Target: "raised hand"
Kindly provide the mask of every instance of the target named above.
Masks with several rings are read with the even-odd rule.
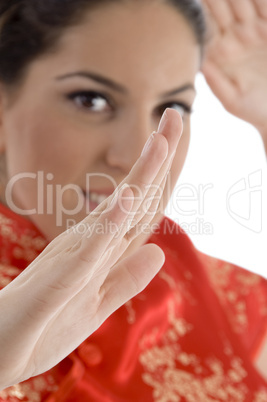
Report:
[[[229,112],[254,125],[267,138],[267,0],[202,0],[207,8],[210,19],[213,36],[207,48],[202,71],[210,87]]]
[[[0,388],[4,388],[46,371],[62,360],[101,325],[105,319],[128,300],[144,289],[164,263],[164,254],[158,246],[151,244],[143,245],[132,255],[125,258],[120,258],[136,236],[142,232],[142,225],[150,223],[158,212],[159,198],[152,200],[159,188],[163,191],[167,175],[182,132],[182,120],[176,111],[168,109],[166,125],[153,135],[150,144],[142,154],[126,178],[112,196],[99,205],[97,209],[76,226],[54,239],[32,264],[18,277],[0,292]],[[104,229],[100,235],[99,227]]]

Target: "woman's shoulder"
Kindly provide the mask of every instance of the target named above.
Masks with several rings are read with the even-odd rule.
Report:
[[[252,272],[235,264],[213,256],[208,255],[196,249],[198,256],[204,265],[207,272],[211,281],[215,287],[219,290],[226,289],[235,289],[235,292],[243,295],[244,296],[248,296],[253,290],[261,288],[266,292],[267,286],[267,280],[262,276],[258,274]],[[234,295],[227,293],[229,301],[233,299]],[[265,293],[263,294],[267,297]]]
[[[244,304],[244,300],[253,297],[253,302],[259,301],[262,306],[261,313],[267,316],[267,281],[263,276],[259,275],[228,261],[212,256],[206,254],[196,249],[196,253],[203,264],[209,278],[209,279],[221,300],[228,303],[234,304],[240,312],[239,319],[240,325],[246,321],[244,315],[242,319],[242,312],[245,308]],[[244,299],[238,303],[239,298]]]
[[[200,262],[206,273],[212,286],[222,301],[235,304],[236,308],[240,311],[239,318],[240,323],[245,322],[245,317],[241,313],[244,308],[241,301],[237,303],[238,298],[246,299],[250,297],[254,294],[255,298],[260,301],[263,308],[261,312],[267,316],[267,279],[257,274],[228,261],[206,254],[196,248],[189,236],[180,226],[169,218],[165,217],[161,224],[159,236],[159,243],[164,249],[165,247],[177,252],[177,255],[191,262]]]
[[[197,249],[198,257],[202,262],[211,284],[219,299],[228,317],[232,327],[235,333],[239,334],[249,351],[253,359],[256,358],[267,335],[267,280],[261,276],[230,262],[211,256],[205,254]]]
[[[183,269],[190,267],[193,274],[197,276],[200,269],[208,281],[211,288],[215,293],[231,325],[232,329],[243,341],[252,358],[256,358],[267,334],[267,280],[261,276],[228,261],[205,254],[196,248],[187,233],[181,229],[179,225],[170,219],[165,217],[161,224],[160,232],[157,236],[159,245],[167,252],[167,257],[171,256],[176,265]]]

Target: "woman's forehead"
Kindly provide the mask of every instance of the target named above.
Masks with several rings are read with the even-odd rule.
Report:
[[[88,17],[79,25],[66,30],[61,39],[57,52],[50,55],[52,64],[64,65],[65,70],[73,71],[83,69],[87,67],[102,74],[120,78],[138,77],[146,82],[152,77],[163,80],[174,75],[184,73],[185,77],[194,75],[199,67],[200,49],[196,42],[190,26],[184,18],[172,7],[156,3],[153,8],[149,3],[145,6],[132,8],[116,5],[101,8],[90,13]]]
[[[130,8],[119,6],[121,4],[101,8],[89,13],[79,25],[66,29],[61,37],[57,47],[51,52],[44,54],[31,63],[24,80],[23,91],[25,96],[25,86],[31,94],[33,89],[45,92],[51,87],[53,88],[57,77],[76,73],[81,71],[96,74],[111,80],[126,88],[131,98],[153,99],[158,98],[159,94],[170,91],[178,87],[194,83],[195,76],[200,67],[200,48],[188,23],[174,8],[164,5],[149,7],[153,2],[141,7]],[[78,85],[90,85],[90,82],[69,80],[70,86]]]

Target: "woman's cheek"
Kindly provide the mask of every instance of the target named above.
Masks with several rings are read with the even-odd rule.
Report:
[[[73,164],[73,156],[75,153],[75,147],[77,147],[77,141],[72,141],[75,137],[68,129],[57,124],[50,123],[45,125],[41,124],[37,126],[28,134],[29,141],[25,154],[28,154],[31,162],[31,168],[35,171],[42,171],[46,173],[51,173],[57,176],[57,179],[60,183],[65,177],[65,181],[69,170],[70,172]]]

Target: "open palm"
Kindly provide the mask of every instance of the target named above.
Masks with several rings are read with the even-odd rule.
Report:
[[[267,110],[267,0],[203,0],[209,14],[213,34],[207,48],[202,70],[209,85],[214,93],[229,112],[252,124],[260,131],[267,130],[267,120],[266,116]]]
[[[154,197],[159,188],[162,194],[173,158],[182,130],[182,120],[175,110],[168,110],[168,119],[163,132],[155,134],[150,146],[140,157],[129,174],[114,194],[100,204],[97,209],[76,226],[54,239],[32,264],[10,284],[0,292],[0,387],[4,388],[46,371],[63,359],[100,326],[106,318],[127,301],[141,291],[156,274],[164,263],[164,254],[158,246],[149,243],[141,247],[133,254],[123,259],[123,253],[138,234],[149,225],[158,212],[160,197]],[[138,188],[138,197],[134,192]]]

